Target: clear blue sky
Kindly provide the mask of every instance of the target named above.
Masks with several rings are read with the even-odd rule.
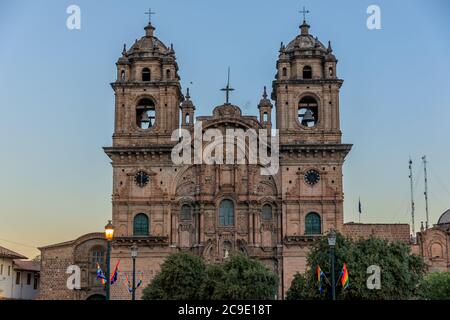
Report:
[[[115,79],[115,63],[120,55],[123,43],[130,45],[143,34],[147,18],[143,13],[151,6],[157,13],[153,18],[157,36],[167,44],[174,43],[184,89],[189,84],[198,115],[207,114],[224,99],[219,89],[225,84],[227,65],[232,67],[233,103],[240,105],[245,113],[254,115],[264,84],[271,88],[280,41],[288,42],[297,35],[301,17],[298,11],[304,4],[311,12],[308,17],[312,32],[324,43],[331,39],[338,60],[338,75],[345,80],[341,93],[341,122],[344,142],[355,144],[345,164],[345,221],[357,221],[357,203],[360,196],[363,207],[362,222],[410,222],[407,157],[412,156],[416,178],[417,226],[424,220],[423,179],[419,157],[426,153],[430,163],[430,214],[433,224],[445,209],[450,208],[450,154],[449,135],[450,105],[450,1],[440,1],[248,1],[175,0],[169,1],[60,1],[4,1],[0,1],[0,37],[1,41],[0,104],[0,238],[32,246],[28,247],[0,240],[0,244],[32,256],[38,253],[33,247],[72,239],[84,233],[101,230],[111,214],[111,197],[112,171],[107,157],[100,147],[110,145],[113,128],[114,95],[109,85]],[[382,30],[366,29],[366,9],[372,3],[381,7]],[[71,3],[81,7],[81,30],[66,29],[66,9]]]

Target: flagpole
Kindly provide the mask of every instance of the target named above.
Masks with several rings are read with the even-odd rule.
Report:
[[[111,243],[113,239],[114,231],[114,227],[112,224],[111,220],[109,220],[107,225],[105,227],[105,238],[107,241],[106,265],[107,266],[106,281],[106,300],[110,300],[110,280],[111,282],[110,275],[110,270],[111,250]]]
[[[110,275],[110,265],[111,241],[107,241],[107,255],[106,259],[107,264],[106,277],[106,300],[110,300],[110,280],[111,282]]]

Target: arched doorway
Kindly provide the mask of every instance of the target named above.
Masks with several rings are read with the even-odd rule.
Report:
[[[90,295],[86,300],[104,300],[107,298],[104,295],[100,294],[92,294],[94,295]]]

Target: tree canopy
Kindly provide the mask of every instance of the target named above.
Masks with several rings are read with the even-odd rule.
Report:
[[[207,299],[234,300],[245,300],[249,299],[256,300],[270,300],[275,298],[278,286],[278,278],[276,274],[268,269],[264,264],[257,260],[251,259],[240,253],[233,253],[230,257],[223,265],[212,265],[208,266],[204,296]]]
[[[161,266],[161,272],[157,274],[151,283],[143,290],[143,300],[195,300],[201,297],[200,289],[205,277],[206,266],[203,260],[199,257],[191,254],[183,253],[178,253],[169,256]]]
[[[399,242],[390,242],[373,237],[356,241],[346,238],[338,234],[335,249],[335,264],[336,292],[337,299],[355,299],[359,300],[384,299],[408,299],[415,296],[417,287],[426,270],[426,265],[421,257],[411,254],[409,245]],[[296,275],[287,294],[287,299],[329,299],[331,294],[330,284],[331,280],[329,245],[325,236],[315,244],[308,256],[308,267],[305,275]],[[381,289],[368,290],[367,279],[371,274],[367,274],[367,268],[372,265],[380,266],[381,275]],[[344,290],[338,281],[344,263],[346,263],[349,276],[349,287]],[[316,269],[319,265],[327,277],[322,282],[323,293],[319,292]]]
[[[419,297],[423,299],[432,300],[450,300],[450,272],[435,272],[431,273],[424,277],[418,289]]]
[[[232,299],[236,300],[255,299],[274,299],[276,295],[278,286],[278,278],[276,274],[268,269],[262,262],[250,258],[240,253],[234,253],[222,264],[206,264],[201,257],[185,253],[177,253],[168,257],[161,267],[161,271],[143,291],[143,300],[186,300],[190,299],[219,300]]]

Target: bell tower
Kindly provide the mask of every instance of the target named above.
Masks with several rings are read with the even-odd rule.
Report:
[[[309,32],[310,26],[304,18],[297,36],[286,46],[282,43],[279,52],[279,57],[276,65],[277,71],[273,85],[272,95],[276,108],[276,127],[279,131],[280,155],[280,176],[283,187],[282,199],[286,204],[286,214],[284,218],[287,222],[284,237],[287,243],[295,243],[309,237],[324,234],[331,228],[341,232],[343,224],[343,188],[342,167],[346,156],[351,149],[351,145],[341,143],[341,135],[339,115],[339,92],[343,82],[337,75],[337,60],[329,43],[325,46]]]
[[[125,45],[122,54],[117,63],[117,80],[111,84],[115,94],[115,127],[113,139],[113,146],[145,146],[156,143],[161,144],[174,144],[170,140],[172,132],[179,127],[179,106],[183,99],[178,72],[178,67],[173,46],[168,47],[154,35],[155,29],[150,21],[145,28],[145,35],[134,43],[128,51]]]
[[[175,53],[172,45],[167,46],[154,35],[155,29],[150,20],[145,29],[145,34],[127,50],[126,45],[117,63],[117,80],[111,84],[115,94],[115,121],[112,147],[103,148],[112,161],[113,175],[112,215],[114,225],[117,229],[116,238],[132,239],[132,237],[153,237],[154,243],[168,243],[171,232],[171,224],[168,207],[171,178],[177,170],[172,168],[171,153],[173,146],[179,142],[171,140],[172,133],[180,127],[180,105],[184,98],[182,94]]]
[[[280,143],[294,144],[299,143],[340,143],[341,135],[339,119],[339,91],[343,81],[337,77],[337,59],[334,57],[330,42],[326,48],[318,39],[309,33],[310,26],[304,20],[300,27],[300,34],[286,46],[282,43],[279,52],[279,58],[277,62],[277,72],[273,87],[272,97],[276,104],[276,124],[280,132]]]

